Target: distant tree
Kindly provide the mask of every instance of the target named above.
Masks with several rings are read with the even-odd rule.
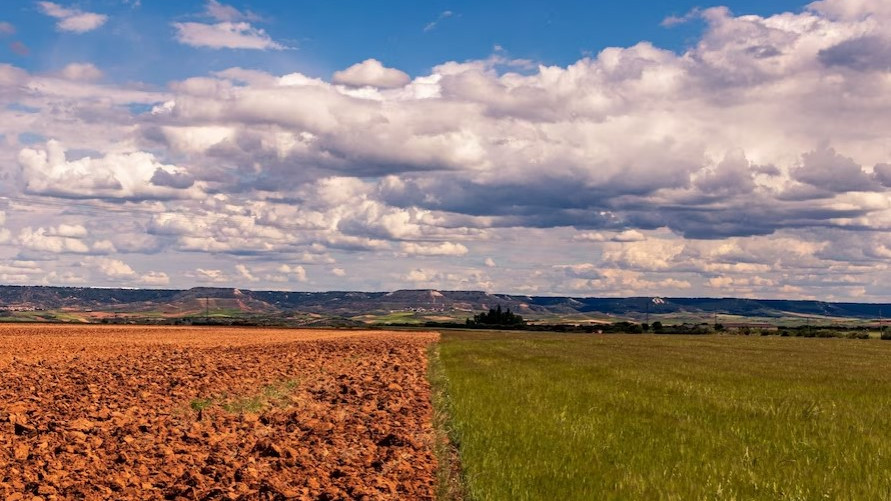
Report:
[[[649,324],[645,322],[646,323],[642,323],[641,326],[643,332],[649,332],[650,328],[650,326]]]
[[[473,319],[468,319],[466,324],[471,326],[478,325],[516,326],[525,324],[524,319],[519,315],[513,314],[509,308],[504,312],[499,304],[496,308],[490,308],[488,312],[474,315]]]
[[[629,323],[625,331],[626,333],[633,334],[640,334],[644,332],[643,327],[639,324],[633,323]]]
[[[662,333],[664,328],[663,325],[660,321],[655,321],[652,325],[652,329],[654,333]]]

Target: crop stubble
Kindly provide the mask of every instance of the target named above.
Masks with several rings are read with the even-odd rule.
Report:
[[[277,330],[273,329],[0,325],[0,496],[8,501],[46,499],[433,499],[436,469],[424,347],[438,338],[432,333]]]

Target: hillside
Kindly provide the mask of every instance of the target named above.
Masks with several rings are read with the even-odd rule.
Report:
[[[313,292],[254,291],[242,289],[200,287],[187,290],[125,289],[31,286],[0,286],[0,312],[6,317],[22,317],[40,320],[57,318],[40,312],[65,312],[65,318],[89,321],[115,316],[164,318],[206,315],[210,316],[303,318],[307,321],[320,322],[327,318],[352,319],[359,323],[418,323],[426,320],[459,321],[498,305],[508,308],[530,320],[558,323],[583,323],[623,320],[642,321],[646,319],[685,322],[720,320],[730,322],[752,321],[791,322],[875,321],[891,313],[891,304],[841,303],[814,301],[744,299],[736,298],[656,298],[642,297],[620,298],[523,296],[485,293],[480,291],[401,290],[390,292],[368,292],[346,291]]]

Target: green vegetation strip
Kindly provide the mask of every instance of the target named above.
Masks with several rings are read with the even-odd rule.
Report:
[[[440,501],[462,501],[466,500],[465,483],[461,475],[459,453],[456,446],[457,438],[454,430],[451,426],[450,401],[446,376],[439,353],[439,344],[433,343],[428,349],[428,379],[431,384],[431,398],[434,409],[433,421],[435,436],[434,452],[437,459],[437,480],[436,499]]]
[[[271,406],[286,406],[290,400],[290,395],[298,385],[299,381],[295,379],[264,386],[259,393],[245,396],[224,394],[216,396],[197,398],[190,401],[189,406],[193,411],[201,412],[218,404],[225,412],[241,414],[248,413],[259,413]]]
[[[729,336],[555,335],[512,332],[446,332],[438,348],[443,374],[432,380],[448,398],[447,406],[453,438],[459,449],[469,500],[706,499],[891,499],[891,343],[880,341]]]

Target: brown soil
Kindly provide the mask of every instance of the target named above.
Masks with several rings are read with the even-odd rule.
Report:
[[[432,333],[416,333],[265,329],[28,325],[0,325],[0,498],[7,500],[118,499],[242,499],[247,500],[432,499],[435,487],[432,417],[426,371],[425,347],[438,337]]]

